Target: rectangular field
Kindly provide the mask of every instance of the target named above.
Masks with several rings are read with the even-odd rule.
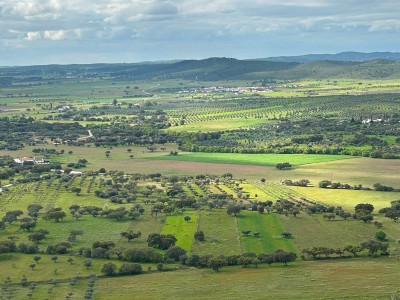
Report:
[[[279,163],[288,162],[293,166],[317,163],[354,158],[350,156],[336,155],[325,155],[285,154],[250,154],[228,153],[230,154],[222,153],[200,153],[196,152],[194,153],[181,153],[176,156],[168,155],[149,157],[149,159],[158,160],[188,161],[191,162],[215,163],[232,164],[256,165],[265,166],[275,166]]]
[[[192,252],[199,255],[211,254],[218,255],[223,253],[226,255],[233,255],[241,253],[240,239],[238,233],[236,219],[227,215],[225,209],[215,209],[211,211],[199,211],[199,221],[197,230],[203,231],[205,236],[205,242],[194,241],[192,248]]]
[[[176,245],[188,251],[192,248],[192,244],[194,239],[194,235],[197,225],[198,217],[195,211],[187,211],[182,215],[172,215],[167,217],[163,228],[161,232],[163,234],[170,234],[174,235],[177,239]],[[184,220],[185,215],[191,218],[188,222]]]
[[[297,253],[298,251],[291,239],[286,239],[281,237],[281,233],[285,231],[285,229],[278,215],[274,214],[261,214],[257,212],[252,212],[244,211],[237,217],[239,232],[251,230],[251,233],[247,236],[241,233],[241,238],[242,247],[244,252],[253,252],[257,254],[262,253],[270,253],[280,249]],[[258,233],[260,233],[259,237],[253,236],[253,233]]]

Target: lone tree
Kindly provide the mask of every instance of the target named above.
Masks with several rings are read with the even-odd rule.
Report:
[[[292,168],[292,165],[288,162],[284,162],[286,163],[278,163],[276,166],[277,169],[280,170],[284,170]]]
[[[87,269],[88,268],[92,266],[92,259],[87,259],[84,261],[84,265]]]
[[[2,219],[2,220],[4,223],[8,223],[10,224],[18,220],[18,217],[24,213],[20,210],[15,210],[13,211],[7,211],[5,216]]]
[[[70,232],[70,236],[68,237],[68,241],[72,243],[76,242],[77,236],[82,236],[84,234],[83,230],[71,230]]]
[[[191,217],[187,215],[184,217],[184,219],[187,223],[188,222],[191,220]]]
[[[273,260],[275,262],[280,262],[287,266],[289,262],[291,262],[295,261],[297,256],[295,253],[291,252],[286,252],[282,250],[279,249],[272,254]]]
[[[21,220],[22,224],[20,225],[20,229],[23,230],[30,231],[34,228],[36,227],[36,221],[30,218],[24,218],[22,219]]]
[[[76,193],[77,197],[81,192],[81,188],[77,187],[72,187],[71,190],[71,192]]]
[[[375,237],[377,240],[383,242],[387,240],[387,236],[385,232],[381,230],[381,231],[376,232]]]
[[[363,221],[365,223],[369,222],[373,220],[373,215],[369,213],[368,212],[363,210],[360,210],[355,214],[357,219]]]
[[[289,232],[284,232],[280,235],[284,238],[292,238],[292,234]]]
[[[240,212],[241,211],[241,207],[238,205],[237,205],[232,204],[227,207],[227,213],[228,215],[232,215],[232,214],[236,217]]]
[[[166,258],[176,260],[174,261],[179,261],[179,259],[181,256],[186,254],[186,251],[180,247],[178,246],[173,246],[167,250],[165,254]]]
[[[28,208],[28,215],[32,217],[37,217],[40,210],[43,209],[43,206],[39,204],[35,204],[35,203],[33,204],[29,204],[27,210]]]
[[[102,273],[106,276],[113,276],[117,274],[117,266],[113,263],[109,262],[109,263],[104,264],[101,270]]]
[[[205,241],[205,236],[203,232],[204,231],[196,231],[194,235],[194,239],[201,242]]]
[[[212,268],[212,269],[217,272],[221,269],[220,268],[226,265],[226,260],[220,257],[212,257],[208,262],[208,266]]]
[[[66,217],[66,213],[60,208],[53,208],[48,211],[47,211],[43,217],[44,220],[54,220],[57,222],[58,222],[64,218]]]
[[[374,211],[374,206],[372,204],[364,203],[359,203],[361,204],[357,204],[354,209],[356,213],[361,210],[366,212],[371,213]]]
[[[128,242],[129,242],[134,239],[139,238],[141,237],[141,233],[140,231],[136,232],[134,232],[130,230],[129,231],[123,232],[122,231],[120,235],[128,240]]]
[[[33,242],[37,244],[39,244],[40,241],[44,239],[45,239],[46,234],[42,232],[36,232],[28,236],[28,239]]]
[[[163,234],[154,233],[150,234],[147,240],[148,244],[149,247],[158,248],[162,250],[166,250],[175,245],[175,244],[177,240],[175,236],[170,234],[168,234],[164,235],[164,234]]]

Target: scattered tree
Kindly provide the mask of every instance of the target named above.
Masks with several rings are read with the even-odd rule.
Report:
[[[375,237],[377,240],[382,242],[387,240],[387,236],[385,232],[383,231],[378,231],[377,233],[376,231]]]
[[[154,233],[150,234],[147,240],[148,244],[149,247],[160,248],[158,249],[166,250],[175,245],[175,244],[177,240],[175,236],[170,234],[168,234],[164,235],[164,234],[163,234]]]
[[[205,241],[205,236],[203,232],[204,231],[196,231],[194,235],[194,239],[201,242]]]
[[[211,267],[214,271],[219,272],[220,268],[226,265],[226,260],[220,257],[213,257],[209,259],[208,263],[208,267]]]
[[[84,261],[84,265],[87,269],[92,266],[92,259],[87,259]]]
[[[109,262],[105,264],[104,264],[101,270],[101,274],[102,273],[106,276],[113,276],[117,274],[117,266],[113,263]]]
[[[241,207],[238,205],[237,205],[232,204],[227,207],[227,213],[228,215],[232,215],[232,214],[236,217],[240,212],[241,211]]]
[[[129,242],[134,239],[139,238],[141,237],[141,233],[140,231],[136,232],[134,232],[130,230],[129,231],[123,232],[122,231],[120,235],[128,240],[128,242]]]

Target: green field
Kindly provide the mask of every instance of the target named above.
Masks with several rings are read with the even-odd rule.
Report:
[[[179,132],[196,132],[200,131],[204,132],[215,131],[228,130],[242,128],[247,128],[255,126],[266,122],[265,120],[257,119],[244,119],[246,120],[240,119],[231,118],[225,119],[222,123],[220,120],[203,122],[194,122],[187,125],[174,126],[169,128],[168,131]]]
[[[246,297],[253,299],[320,299],[390,299],[392,295],[398,295],[397,275],[400,271],[400,267],[397,261],[392,258],[363,259],[311,262],[304,262],[300,261],[290,267],[274,266],[261,266],[257,268],[247,268],[237,267],[223,268],[220,273],[207,269],[185,269],[173,272],[154,272],[138,276],[131,276],[112,278],[97,278],[94,287],[94,299],[117,299],[126,300],[134,298],[143,299],[218,299],[240,299]],[[86,278],[81,278],[75,286],[70,286],[69,281],[60,281],[56,285],[45,282],[38,283],[31,299],[64,299],[68,293],[73,292],[72,299],[82,299],[88,286]],[[13,286],[12,299],[27,299],[28,287]]]
[[[197,218],[198,218],[196,213],[192,211],[186,211],[183,215],[177,214],[179,215],[168,216],[165,221],[165,224],[161,232],[163,234],[171,234],[175,236],[178,240],[176,245],[188,251],[192,248],[193,238],[195,231],[197,223]],[[192,219],[187,222],[184,220],[184,216],[188,216]]]
[[[279,249],[299,253],[291,239],[286,239],[281,237],[282,232],[286,230],[277,214],[260,214],[257,212],[243,212],[237,217],[238,225],[240,232],[248,230],[252,230],[248,236],[241,234],[241,241],[244,252],[263,253],[270,253]],[[259,237],[253,236],[253,233],[260,233]]]
[[[208,254],[212,254],[217,255],[221,253],[225,253],[232,255],[243,252],[242,251],[241,243],[236,219],[227,215],[225,210],[218,209],[214,209],[210,211],[200,211],[199,216],[200,216],[197,229],[204,232],[205,237],[205,241],[203,242],[194,241],[192,251],[194,253],[203,255]]]
[[[293,154],[243,154],[231,153],[227,154],[223,153],[180,153],[176,156],[167,155],[151,157],[150,159],[159,160],[185,161],[192,162],[215,163],[248,165],[269,166],[275,166],[279,163],[288,162],[294,167],[307,164],[311,164],[355,158],[354,157],[339,155],[315,155]]]
[[[372,190],[368,191],[346,190],[342,189],[336,190],[331,189],[311,188],[291,187],[287,187],[292,190],[297,191],[305,195],[314,199],[317,199],[321,202],[336,206],[342,206],[343,208],[351,210],[361,201],[367,203],[373,203],[376,210],[389,206],[390,202],[396,200],[400,199],[400,195],[395,192],[380,192]]]

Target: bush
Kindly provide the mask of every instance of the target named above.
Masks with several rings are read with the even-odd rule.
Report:
[[[140,274],[142,271],[142,266],[139,264],[127,263],[123,263],[120,268],[118,272],[119,275],[127,275]]]
[[[173,246],[166,251],[165,255],[167,259],[172,259],[176,261],[180,261],[179,260],[181,256],[186,254],[186,251],[180,247],[178,246]]]
[[[165,235],[163,234],[154,233],[149,235],[148,240],[147,238],[148,246],[151,247],[158,248],[162,250],[166,250],[175,245],[175,244],[177,240],[175,236],[170,234]]]
[[[158,263],[163,262],[164,259],[162,254],[155,251],[156,250],[145,248],[139,248],[135,249],[129,249],[125,251],[122,255],[122,259],[129,261],[147,263]]]
[[[196,231],[194,235],[194,239],[201,242],[205,241],[205,237],[203,231]]]
[[[101,270],[102,273],[106,276],[112,276],[116,275],[117,271],[117,266],[113,263],[109,262],[109,263],[104,264]]]
[[[385,232],[381,231],[378,231],[377,233],[376,231],[375,238],[380,241],[385,241],[387,240],[387,236]]]

